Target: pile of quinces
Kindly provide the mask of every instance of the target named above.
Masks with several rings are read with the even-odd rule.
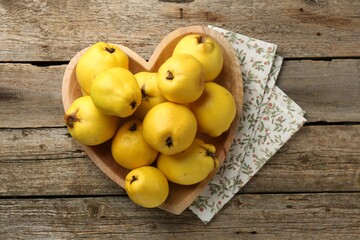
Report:
[[[95,146],[110,140],[112,156],[117,163],[130,171],[125,178],[125,188],[130,199],[139,205],[147,208],[158,207],[167,199],[169,192],[169,181],[177,184],[188,185],[199,183],[218,167],[219,162],[215,155],[215,147],[199,138],[197,133],[207,134],[212,137],[217,137],[228,130],[236,114],[235,100],[229,91],[214,81],[222,71],[224,59],[221,47],[214,38],[207,35],[190,34],[183,37],[176,46],[172,54],[159,68],[157,72],[140,72],[134,73],[129,70],[129,58],[118,46],[104,42],[99,42],[91,46],[80,58],[76,66],[76,77],[83,94],[73,102],[64,115],[65,122],[72,137],[84,145]]]

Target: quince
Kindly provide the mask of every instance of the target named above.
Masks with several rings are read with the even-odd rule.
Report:
[[[83,96],[76,99],[70,106],[67,110],[64,116],[64,120],[67,126],[69,132],[71,136],[79,142],[85,145],[97,145],[103,143],[108,140],[112,138],[116,132],[118,128],[118,118],[113,116],[109,116],[104,114],[97,109],[93,103],[90,96]]]
[[[167,101],[161,94],[157,84],[157,73],[155,72],[139,72],[134,75],[136,79],[141,90],[142,96],[142,100],[140,105],[135,112],[133,115],[139,119],[144,119],[145,116],[150,109],[154,106],[160,103]]]
[[[142,121],[135,119],[126,122],[121,126],[114,137],[112,141],[111,149],[112,155],[114,159],[117,163],[123,167],[131,170],[139,167],[149,165],[153,163],[157,157],[158,152],[153,148],[144,140],[142,132]]]
[[[197,123],[194,114],[186,107],[182,105],[171,102],[164,102],[153,107],[146,115],[143,121],[143,135],[145,140],[154,148],[159,152],[168,155],[174,154],[182,151],[191,145],[195,137],[197,129]]]
[[[170,101],[183,104],[192,102],[199,98],[202,93],[204,86],[205,81],[203,68],[201,64],[197,59],[190,55],[186,54],[178,54],[171,57],[161,65],[158,71],[157,79],[157,83],[161,93],[164,97]]]
[[[206,144],[203,140],[196,138],[189,148],[182,152],[173,155],[167,156],[169,155],[160,154],[157,161],[157,166],[165,175],[169,181],[179,184],[184,185],[191,185],[199,182],[203,180],[215,169],[219,166],[219,162],[215,155],[216,150],[214,146],[210,144]]]
[[[125,189],[130,199],[137,204],[143,207],[148,208],[154,208],[159,206],[164,203],[167,198],[169,194],[169,185],[168,181],[163,173],[158,169],[154,167],[150,166],[144,166],[135,169],[131,171],[126,175],[125,182]]]
[[[213,82],[207,82],[203,93],[201,97],[197,100],[189,105],[197,120],[198,128],[200,132],[205,133],[213,137],[219,136],[230,128],[230,126],[236,115],[236,105],[235,100],[230,91],[218,84]]]
[[[211,37],[211,36],[199,34],[191,34],[182,38],[177,44],[173,52],[173,55],[180,54],[189,54],[193,56],[202,64],[204,68],[205,78],[206,81],[211,81],[215,80],[220,73],[222,69],[223,65],[223,55],[221,47],[214,38]]]
[[[122,67],[128,69],[129,60],[127,55],[118,47],[112,44],[104,42],[98,42],[90,47],[80,58],[76,66],[76,77],[84,95],[90,95],[91,88],[92,82],[96,75],[100,73],[105,70],[115,67]]]
[[[128,70],[124,68],[116,67],[104,71],[98,74],[95,78],[92,84],[91,91],[90,95],[96,107],[105,114],[112,115],[124,118],[129,116],[133,114],[141,102],[141,91],[134,75]]]

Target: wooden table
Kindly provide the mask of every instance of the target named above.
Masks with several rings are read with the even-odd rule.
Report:
[[[57,1],[41,0],[15,1],[0,0],[0,239],[75,239],[80,238],[103,239],[276,239],[284,238],[303,239],[359,239],[360,229],[360,2],[351,0],[259,1],[232,0],[222,1],[188,0],[134,1]],[[145,209],[133,204],[122,190],[98,169],[69,135],[63,121],[61,94],[62,77],[67,64],[75,53],[95,42],[102,40],[127,45],[147,60],[163,36],[179,27],[198,24],[210,24],[270,42],[278,44],[278,54],[285,58],[277,85],[307,112],[308,122],[206,226],[189,210],[178,216],[156,209]]]

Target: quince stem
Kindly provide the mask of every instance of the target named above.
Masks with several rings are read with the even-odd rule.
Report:
[[[131,108],[134,109],[136,108],[137,104],[137,103],[134,99],[130,104]]]
[[[115,52],[115,48],[113,48],[105,47],[106,51],[112,54],[113,53]]]
[[[138,180],[137,176],[133,175],[131,180],[130,183],[131,184],[136,181]]]
[[[173,80],[174,78],[174,77],[172,73],[172,72],[169,71],[167,72],[168,74],[166,77],[167,80]]]
[[[198,44],[205,43],[206,41],[206,36],[204,35],[202,35],[197,38],[198,40]]]
[[[133,132],[137,130],[137,126],[135,122],[134,121],[133,125],[130,126],[129,131]]]
[[[78,121],[80,121],[80,119],[76,117],[78,110],[78,108],[76,111],[68,115],[66,114],[64,115],[64,119],[65,123],[68,127],[72,128],[74,127],[74,123]]]
[[[173,147],[173,141],[171,137],[168,137],[166,140],[166,144],[169,148]]]

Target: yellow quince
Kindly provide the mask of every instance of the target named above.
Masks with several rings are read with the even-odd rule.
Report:
[[[108,115],[112,115],[124,118],[129,116],[133,114],[141,102],[141,91],[134,75],[128,70],[124,68],[116,67],[104,71],[97,75],[94,80],[91,89],[91,93],[90,95],[95,105],[99,110]]]
[[[121,126],[113,138],[111,148],[112,155],[114,159],[117,163],[123,167],[131,170],[140,167],[152,164],[158,156],[158,152],[147,143],[143,138],[142,123],[140,120],[134,119],[126,122]]]
[[[210,36],[201,34],[189,34],[181,39],[177,44],[173,52],[173,55],[182,54],[189,54],[193,56],[202,64],[204,68],[205,78],[206,81],[211,81],[215,80],[220,73],[222,69],[223,65],[223,55],[221,47],[214,38]]]
[[[76,99],[70,106],[67,110],[64,116],[64,120],[69,132],[71,136],[79,142],[85,145],[97,145],[103,143],[108,140],[112,138],[116,132],[118,128],[118,118],[113,116],[109,116],[104,114],[97,109],[93,103],[90,96],[83,96]]]
[[[157,166],[165,175],[169,181],[179,184],[184,185],[190,185],[195,184],[203,180],[219,165],[219,161],[215,156],[215,152],[216,150],[214,146],[210,144],[206,144],[203,140],[196,138],[195,139],[191,146],[184,151],[173,155],[168,155],[160,154],[157,161]]]
[[[183,104],[192,102],[199,98],[202,93],[204,86],[205,81],[203,68],[200,62],[196,58],[191,55],[187,54],[178,54],[171,57],[161,65],[158,71],[157,78],[157,83],[161,93],[167,100],[174,102]]]
[[[163,173],[157,168],[150,166],[144,166],[132,170],[126,175],[125,182],[125,189],[130,199],[137,204],[143,207],[148,208],[154,208],[159,206],[166,201],[169,194],[169,185],[168,181]]]
[[[91,88],[92,82],[96,75],[108,69],[115,67],[122,67],[128,69],[129,60],[127,55],[118,47],[112,44],[104,42],[99,42],[89,47],[89,49],[80,57],[76,66],[76,77],[84,95],[90,95]]]
[[[182,151],[191,145],[195,137],[197,129],[197,123],[194,114],[186,107],[182,105],[170,102],[164,102],[153,107],[146,115],[143,121],[143,135],[145,140],[154,148],[161,153],[168,155],[174,154]]]
[[[139,119],[144,119],[145,116],[150,109],[154,106],[160,103],[167,101],[161,94],[157,84],[157,73],[155,72],[147,72],[143,71],[135,74],[135,77],[141,90],[142,96],[142,100],[140,105],[135,112],[133,115]]]
[[[213,137],[219,136],[230,128],[230,126],[236,115],[236,105],[235,100],[230,91],[218,84],[214,82],[207,82],[203,93],[201,97],[197,100],[189,105],[197,120],[198,128],[200,132],[205,133]]]

